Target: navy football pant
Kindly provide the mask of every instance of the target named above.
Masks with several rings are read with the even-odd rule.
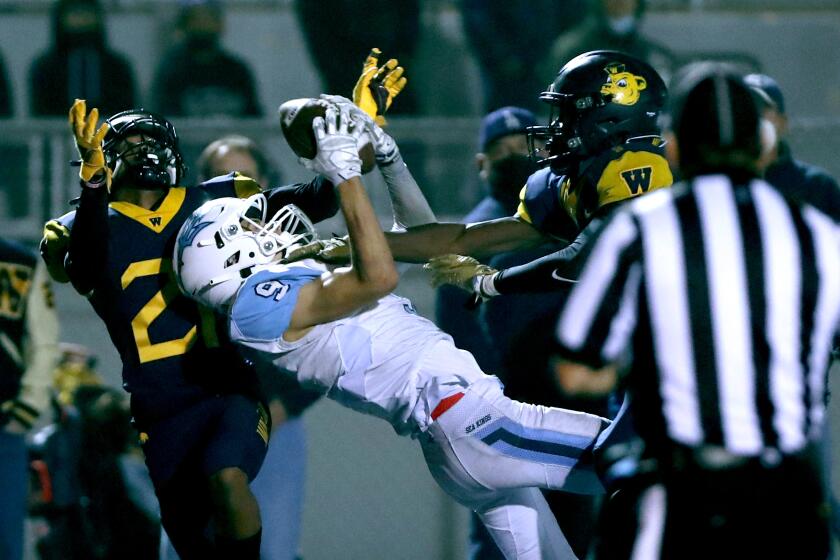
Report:
[[[264,407],[256,401],[241,395],[225,395],[207,399],[172,417],[155,424],[147,432],[148,438],[143,447],[150,473],[161,506],[161,521],[181,560],[213,558],[213,545],[209,535],[208,527],[213,511],[208,485],[209,477],[225,468],[234,467],[241,469],[253,481],[265,457],[270,421]]]

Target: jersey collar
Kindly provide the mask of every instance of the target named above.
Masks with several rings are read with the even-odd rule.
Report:
[[[163,231],[180,209],[184,201],[186,194],[186,189],[182,187],[172,187],[168,191],[161,203],[156,209],[150,210],[131,203],[120,201],[110,203],[109,207],[119,213],[147,227],[156,233]]]

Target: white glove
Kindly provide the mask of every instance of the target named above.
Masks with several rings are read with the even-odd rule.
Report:
[[[318,117],[314,118],[312,124],[318,151],[314,159],[299,158],[300,163],[305,167],[324,176],[335,185],[355,177],[360,177],[362,163],[358,153],[358,139],[365,127],[357,123],[351,118],[348,108],[344,106],[337,108],[333,106],[327,106],[324,118]]]
[[[320,98],[341,108],[346,107],[353,119],[358,123],[363,124],[371,139],[374,148],[377,164],[381,166],[388,165],[394,162],[400,155],[397,145],[393,138],[388,134],[364,111],[356,105],[350,99],[337,95],[320,94]]]

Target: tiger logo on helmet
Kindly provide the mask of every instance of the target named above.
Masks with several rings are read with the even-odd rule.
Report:
[[[640,99],[641,92],[647,88],[647,80],[643,77],[627,71],[625,64],[617,63],[610,63],[604,69],[608,76],[606,83],[602,86],[600,90],[602,94],[611,96],[611,102],[629,106],[635,105]]]

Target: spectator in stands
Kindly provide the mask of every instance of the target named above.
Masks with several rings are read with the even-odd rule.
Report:
[[[788,196],[812,205],[837,219],[840,214],[840,188],[834,178],[821,168],[793,158],[788,140],[789,136],[788,120],[783,93],[778,83],[769,76],[761,74],[750,74],[745,77],[745,82],[751,87],[765,94],[757,98],[763,117],[774,126],[776,142],[775,149],[770,155],[770,161],[764,172],[765,180]]]
[[[358,61],[363,60],[372,47],[378,47],[387,58],[397,58],[404,67],[411,67],[420,31],[420,0],[318,0],[296,0],[295,5],[297,14],[312,60],[320,73],[325,91],[331,93],[349,92],[358,78]],[[389,110],[389,114],[416,114],[419,110],[415,92],[418,88],[407,88],[400,94],[400,101]]]
[[[23,559],[24,525],[27,508],[27,462],[25,436],[49,402],[48,390],[50,373],[54,366],[57,354],[58,324],[46,269],[35,253],[21,245],[0,238],[0,497],[0,559],[19,560]]]
[[[90,559],[157,560],[157,545],[160,528],[158,503],[131,424],[127,399],[119,390],[102,385],[102,379],[95,370],[96,358],[86,347],[61,343],[61,359],[53,374],[55,420],[33,436],[30,453],[41,487],[32,500],[37,549],[41,560],[85,560]]]
[[[0,56],[0,118],[7,118],[12,116],[14,107],[13,108],[11,85],[8,80],[7,72],[4,60],[2,56]]]
[[[179,37],[178,43],[163,56],[157,70],[152,93],[153,103],[156,110],[171,116],[200,117],[229,116],[234,117],[256,117],[262,114],[251,70],[244,62],[225,50],[221,44],[224,27],[224,16],[221,4],[218,0],[181,0],[174,30]]]
[[[66,116],[68,108],[76,98],[86,98],[106,115],[134,106],[135,102],[135,80],[131,66],[125,58],[111,50],[107,44],[104,10],[99,0],[57,0],[53,7],[52,15],[53,45],[33,62],[29,72],[30,113],[35,116]]]
[[[489,112],[507,105],[516,105],[536,111],[542,108],[533,92],[542,91],[553,78],[561,64],[552,64],[549,72],[542,71],[539,64],[548,51],[554,38],[585,14],[586,0],[533,0],[529,2],[511,2],[507,0],[462,0],[462,19],[465,33],[480,67],[484,91],[484,110]]]
[[[306,435],[301,413],[319,398],[320,392],[302,389],[294,379],[263,372],[257,369],[269,407],[272,423],[272,431],[267,453],[259,473],[251,485],[259,505],[264,530],[261,543],[261,557],[276,560],[293,560],[298,557],[303,506],[306,458]],[[203,181],[235,171],[252,178],[265,188],[280,184],[280,177],[264,152],[254,140],[241,135],[229,135],[211,142],[203,151],[197,163],[198,181]]]
[[[264,189],[281,183],[280,175],[272,164],[263,150],[253,139],[244,136],[232,134],[218,139],[205,146],[198,159],[197,164],[198,181],[202,182],[217,176],[236,171],[255,180]]]
[[[588,16],[584,18],[573,28],[557,36],[543,67],[544,71],[551,74],[579,54],[595,50],[613,50],[627,53],[643,60],[655,68],[666,83],[674,71],[676,65],[675,54],[665,46],[649,39],[641,33],[640,28],[645,12],[646,0],[591,0]]]

